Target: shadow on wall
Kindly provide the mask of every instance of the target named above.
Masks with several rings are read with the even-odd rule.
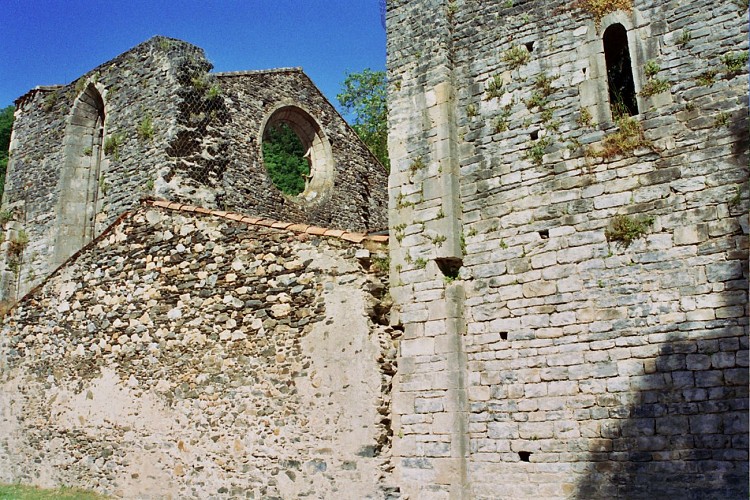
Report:
[[[578,487],[576,499],[658,499],[679,496],[679,500],[731,499],[748,498],[748,339],[745,333],[746,326],[724,326],[706,332],[713,338],[667,342],[661,346],[659,355],[648,374],[633,378],[639,390],[634,403],[628,407],[609,407],[609,415],[623,420],[608,420],[601,428],[602,439],[595,444],[599,450],[590,450],[588,468]],[[604,394],[614,400],[617,394]],[[719,339],[720,331],[726,335]]]

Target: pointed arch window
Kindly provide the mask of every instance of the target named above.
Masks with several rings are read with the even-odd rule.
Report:
[[[638,107],[626,28],[621,24],[617,23],[609,26],[603,34],[603,42],[607,72],[610,106],[613,118],[617,118],[626,115],[633,116],[638,114]]]
[[[64,161],[59,180],[60,195],[57,225],[57,236],[55,244],[55,262],[60,264],[94,238],[95,222],[98,193],[98,182],[101,166],[105,114],[102,96],[93,84],[89,84],[77,99],[67,121],[64,143]]]

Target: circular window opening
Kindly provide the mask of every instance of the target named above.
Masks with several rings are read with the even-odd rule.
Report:
[[[330,145],[317,122],[306,111],[294,106],[285,106],[274,111],[268,118],[263,129],[262,142],[263,161],[270,178],[274,185],[284,193],[309,201],[313,201],[323,195],[333,184],[333,162]]]
[[[274,185],[283,192],[290,195],[297,196],[305,190],[305,185],[309,179],[310,169],[310,164],[306,155],[306,150],[298,136],[287,123],[281,122],[266,128],[263,140],[263,155],[266,169]]]

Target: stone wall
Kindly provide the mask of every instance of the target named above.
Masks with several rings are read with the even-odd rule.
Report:
[[[5,319],[0,345],[0,482],[21,482],[42,485],[75,485],[126,498],[384,498],[398,491],[390,482],[389,394],[399,333],[387,326],[387,281],[373,271],[386,253],[369,239],[358,245],[340,239],[254,225],[212,215],[172,211],[145,205],[124,217],[17,306]]]
[[[361,230],[370,228],[383,229],[387,226],[387,173],[360,139],[304,73],[298,69],[283,69],[270,71],[225,73],[216,74],[223,90],[232,124],[231,131],[232,163],[227,170],[226,204],[244,213],[269,216],[280,220],[309,223],[323,226]],[[309,189],[298,197],[286,196],[274,186],[266,172],[263,162],[261,147],[265,127],[273,115],[286,109],[299,116],[300,125],[318,129],[318,133],[328,144],[328,151],[321,145],[320,158],[314,159],[312,185],[317,177],[325,178],[316,189]]]
[[[614,11],[595,20],[582,2],[429,0],[388,2],[389,142],[392,169],[389,182],[392,292],[396,306],[391,320],[405,328],[394,391],[394,448],[400,485],[414,498],[650,498],[677,494],[685,498],[740,498],[747,495],[748,459],[748,133],[747,8],[734,3],[634,1],[631,11]],[[616,22],[626,27],[640,114],[616,122],[610,109],[602,33]],[[740,55],[736,69],[725,63]]]
[[[233,209],[260,216],[350,230],[383,229],[386,224],[386,171],[301,70],[214,75],[202,50],[185,42],[156,36],[66,85],[36,88],[18,99],[3,205],[3,220],[10,218],[12,223],[6,226],[6,241],[29,240],[23,251],[4,245],[0,281],[0,299],[17,299],[141,199],[151,197],[187,202],[210,208]],[[283,106],[305,111],[321,145],[314,166],[327,158],[325,174],[313,175],[312,189],[297,197],[284,196],[273,185],[264,168],[260,151],[264,128],[271,114]]]
[[[94,69],[68,85],[34,89],[17,100],[3,208],[17,223],[10,226],[16,233],[6,232],[6,241],[14,240],[18,231],[24,231],[29,242],[20,256],[5,254],[5,280],[14,281],[16,291],[2,295],[4,299],[20,297],[80,247],[109,225],[123,212],[154,191],[154,181],[160,168],[171,162],[165,150],[176,132],[178,111],[173,102],[180,86],[175,73],[188,60],[205,60],[202,50],[183,42],[157,37]],[[98,144],[83,144],[76,140],[78,123],[73,109],[87,91],[99,96],[103,104],[103,136]],[[68,209],[71,213],[87,214],[77,234],[60,231],[66,224],[60,217]],[[83,239],[70,250],[59,253],[60,239]],[[139,132],[146,123],[151,123],[151,134]],[[80,193],[80,199],[69,199],[63,195]]]

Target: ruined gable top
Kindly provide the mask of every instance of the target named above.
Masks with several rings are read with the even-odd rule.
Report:
[[[276,68],[260,70],[231,71],[227,72],[219,72],[211,73],[215,76],[220,77],[245,76],[248,76],[270,74],[289,73],[299,73],[304,74],[302,67],[282,67],[280,68]]]
[[[62,84],[58,84],[56,85],[39,85],[33,88],[14,100],[14,105],[17,107],[21,106],[25,101],[31,98],[38,93],[42,93],[54,91],[66,87]]]
[[[185,41],[160,35],[156,35],[145,41],[142,42],[109,60],[84,73],[67,84],[39,85],[20,96],[13,102],[18,107],[28,100],[32,96],[41,91],[51,91],[58,90],[67,86],[73,86],[81,79],[95,74],[105,68],[125,60],[129,57],[147,48],[157,44],[167,44],[168,50],[177,47],[199,53],[205,59],[205,53],[203,49],[197,46]]]

